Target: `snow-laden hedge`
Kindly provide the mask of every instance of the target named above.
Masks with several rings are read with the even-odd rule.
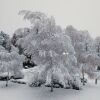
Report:
[[[36,67],[29,69],[28,68],[26,72],[24,72],[25,74],[24,80],[27,80],[27,83],[30,84],[28,85],[32,87],[32,86],[36,87],[40,86],[44,84],[46,86],[50,87],[52,82],[53,82],[53,87],[63,88],[67,88],[80,89],[81,87],[81,85],[79,77],[73,76],[70,75],[67,69],[68,68],[66,68],[63,66],[56,66],[51,68],[47,68],[47,66],[36,66]]]

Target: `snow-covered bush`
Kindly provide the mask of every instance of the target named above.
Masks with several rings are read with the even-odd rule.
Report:
[[[46,67],[47,66],[39,65],[41,66],[36,66],[36,67],[22,70],[22,72],[24,75],[24,81],[31,86],[38,86],[40,84],[41,85],[46,82],[46,76],[44,76],[45,72],[43,72]]]
[[[48,70],[46,80],[46,84],[44,85],[49,86],[51,86],[52,80],[53,82],[54,87],[56,87],[56,85],[60,85],[57,87],[61,87],[66,88],[70,87],[69,84],[70,86],[69,82],[71,79],[71,77],[67,69],[67,67],[66,69],[62,63],[62,66],[59,62],[58,66],[54,66],[52,69]]]
[[[72,88],[78,90],[82,88],[82,85],[80,80],[80,76],[73,76],[73,81],[72,79],[71,84]]]

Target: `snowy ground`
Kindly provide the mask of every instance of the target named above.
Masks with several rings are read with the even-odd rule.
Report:
[[[46,87],[33,87],[33,88],[26,86],[28,85],[23,84],[11,83],[10,81],[9,87],[5,87],[4,84],[5,83],[0,81],[0,100],[100,100],[100,81],[96,86],[93,82],[89,82],[86,86],[84,86],[82,90],[78,90],[66,89],[61,89],[57,88],[53,90],[55,91],[51,93],[50,90],[50,88]]]

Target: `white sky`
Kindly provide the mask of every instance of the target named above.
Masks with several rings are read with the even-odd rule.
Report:
[[[13,34],[16,29],[25,26],[27,26],[27,23],[23,21],[21,16],[18,16],[19,9],[20,10],[26,10],[37,11],[41,11],[51,16],[54,16],[56,20],[56,23],[62,26],[63,28],[67,26],[68,25],[73,25],[75,28],[83,30],[86,29],[89,31],[92,36],[93,37],[100,36],[100,0],[0,0],[0,30],[2,30],[7,33],[11,35]]]

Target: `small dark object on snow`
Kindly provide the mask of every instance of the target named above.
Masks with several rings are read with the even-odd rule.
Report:
[[[39,82],[34,82],[29,85],[31,87],[39,87],[43,84],[45,83],[42,81],[37,81]]]
[[[81,79],[82,84],[84,79],[84,83],[87,83],[87,79],[85,79],[81,78]]]
[[[72,87],[72,88],[76,90],[80,90],[80,88],[73,84]]]

